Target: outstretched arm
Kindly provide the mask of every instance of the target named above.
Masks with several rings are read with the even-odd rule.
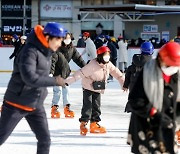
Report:
[[[110,73],[113,77],[117,79],[121,86],[122,87],[123,87],[124,81],[125,79],[121,71],[110,62],[109,62],[111,66],[109,67],[111,67],[110,72]]]
[[[93,68],[92,63],[88,63],[88,64],[84,66],[84,67],[77,71],[73,74],[67,78],[66,77],[65,83],[69,84],[68,85],[73,83],[80,79],[87,77],[89,77],[92,73],[93,71],[92,70]]]

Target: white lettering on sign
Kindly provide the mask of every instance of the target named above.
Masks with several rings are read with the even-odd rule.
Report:
[[[66,5],[55,5],[52,9],[53,11],[57,10],[62,11],[71,10],[71,7],[69,7]]]
[[[20,9],[21,7],[21,5],[2,5],[2,9],[13,9],[15,8],[18,9],[16,8]]]
[[[21,26],[3,26],[4,33],[5,32],[21,32],[23,29],[23,27]],[[25,27],[26,30],[29,30],[27,29],[29,28]]]
[[[24,5],[2,5],[2,8],[1,6],[2,11],[23,11]],[[31,5],[27,5],[25,6],[26,10],[27,11],[31,10]]]

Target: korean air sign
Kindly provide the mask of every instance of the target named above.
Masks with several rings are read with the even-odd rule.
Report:
[[[1,0],[1,16],[4,17],[23,17],[24,4],[24,0],[12,1],[14,0]],[[26,0],[26,5],[25,7],[26,11],[26,15],[27,17],[31,17],[31,0]]]

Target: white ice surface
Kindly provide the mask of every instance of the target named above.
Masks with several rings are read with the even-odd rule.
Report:
[[[129,114],[124,113],[124,109],[127,99],[128,93],[123,92],[120,88],[119,83],[115,80],[112,82],[108,83],[108,87],[106,90],[105,94],[102,95],[102,105],[101,109],[102,111],[101,120],[100,124],[108,129],[106,134],[91,134],[89,133],[85,136],[81,136],[79,132],[79,120],[82,104],[82,91],[80,81],[77,82],[71,85],[70,89],[70,93],[71,109],[76,112],[75,118],[71,119],[65,118],[63,113],[62,102],[60,102],[61,119],[51,119],[50,114],[52,95],[52,88],[48,88],[49,93],[44,103],[47,114],[52,143],[51,145],[50,154],[108,154],[130,154],[130,147],[126,143],[128,126],[129,124]],[[35,137],[25,119],[22,119],[19,123],[11,135],[1,147],[0,145],[0,154],[35,154],[37,141]],[[10,77],[10,73],[0,73],[0,104],[2,103],[3,97]]]

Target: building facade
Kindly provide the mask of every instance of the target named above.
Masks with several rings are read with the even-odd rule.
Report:
[[[0,23],[1,31],[0,31],[2,39],[6,44],[10,43],[11,36],[15,33],[19,35],[28,34],[35,25],[40,24],[44,25],[48,22],[52,21],[59,22],[64,25],[69,32],[73,33],[76,40],[80,34],[85,31],[89,31],[93,36],[96,31],[96,26],[100,23],[103,27],[103,31],[108,35],[117,37],[121,34],[127,39],[136,39],[140,37],[144,39],[148,39],[151,37],[157,37],[160,41],[160,39],[165,38],[167,41],[177,35],[180,35],[180,23],[176,22],[180,20],[180,15],[178,12],[164,13],[163,12],[155,14],[151,10],[149,13],[133,14],[128,14],[128,11],[119,10],[118,12],[113,10],[109,11],[81,11],[80,8],[89,6],[93,8],[99,6],[121,6],[121,7],[129,5],[136,4],[152,6],[164,6],[168,5],[173,6],[180,5],[180,0],[50,0],[18,0],[17,2],[10,0],[1,0],[0,3],[1,9],[0,14],[1,18]],[[128,17],[125,20],[124,16]]]

